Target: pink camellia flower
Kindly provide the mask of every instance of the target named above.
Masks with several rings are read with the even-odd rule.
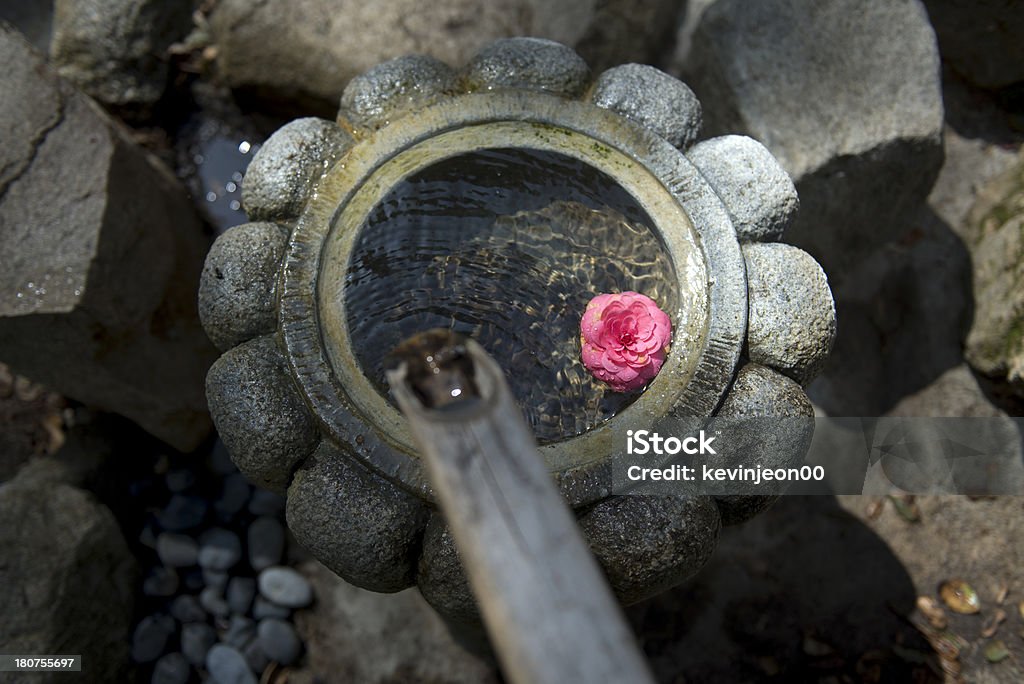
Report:
[[[634,292],[625,292],[618,294],[601,294],[590,300],[581,321],[582,362],[594,376],[606,383],[615,391],[624,392],[639,389],[655,377],[663,365],[671,334],[670,318],[647,296]]]

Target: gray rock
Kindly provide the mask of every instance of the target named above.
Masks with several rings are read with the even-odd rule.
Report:
[[[708,561],[717,545],[721,523],[718,510],[710,497],[669,496],[611,496],[588,509],[577,519],[583,534],[602,567],[615,594],[623,604],[628,605],[657,594],[690,578]]]
[[[263,516],[255,520],[248,529],[247,535],[249,562],[253,569],[258,572],[267,567],[281,563],[283,557],[285,541],[285,534],[283,525],[275,517]]]
[[[766,469],[802,465],[814,432],[814,408],[797,382],[768,368],[754,364],[748,364],[740,369],[719,410],[712,429],[720,428],[727,439],[721,440],[716,455],[706,457],[709,467],[727,467],[739,465],[746,467],[762,466]],[[724,526],[744,522],[771,505],[781,493],[761,484],[749,487],[750,491],[714,497]],[[745,483],[733,483],[730,489],[743,489]],[[758,493],[771,490],[771,495]]]
[[[257,636],[262,652],[272,660],[284,665],[290,665],[298,659],[302,651],[302,643],[292,625],[284,620],[272,618],[265,618],[258,623]]]
[[[228,604],[232,612],[236,614],[244,614],[248,612],[252,604],[256,591],[256,584],[255,579],[248,577],[234,577],[229,582],[227,588],[226,596]]]
[[[194,666],[199,667],[204,665],[208,652],[217,640],[215,631],[209,624],[196,622],[183,625],[181,632],[181,649],[188,662]]]
[[[1003,380],[1020,396],[1024,396],[1024,289],[1021,285],[1024,281],[1024,152],[1016,165],[984,187],[968,217],[968,247],[971,251],[973,266],[974,319],[966,341],[966,357],[969,363],[983,374]]]
[[[143,591],[144,595],[152,597],[168,597],[172,596],[177,592],[179,584],[179,578],[177,574],[173,569],[157,566],[150,571],[143,583]]]
[[[423,536],[423,548],[418,564],[417,581],[418,587],[425,600],[448,622],[452,623],[482,627],[482,619],[449,529],[440,514],[431,515]]]
[[[739,239],[745,241],[780,241],[786,229],[795,219],[799,205],[796,188],[789,176],[779,163],[763,145],[746,136],[728,135],[704,141],[693,148],[687,155],[722,200],[729,212]]]
[[[223,633],[221,639],[222,642],[241,651],[248,644],[256,638],[256,622],[247,617],[239,615],[232,615],[230,619],[228,628]]]
[[[236,471],[224,478],[220,496],[214,503],[214,508],[221,520],[228,521],[245,508],[250,499],[251,488],[244,476]],[[232,463],[232,470],[236,469]]]
[[[217,239],[206,258],[199,289],[199,316],[207,334],[218,348],[225,350],[255,337],[272,332],[276,329],[276,286],[279,266],[284,253],[288,234],[286,229],[275,224],[266,222],[244,224],[229,229]]]
[[[0,136],[11,141],[0,154],[0,250],[5,256],[0,285],[0,356],[14,369],[94,408],[121,414],[185,452],[197,446],[209,430],[200,381],[215,353],[211,344],[202,338],[194,305],[195,285],[205,247],[201,226],[183,191],[169,172],[131,142],[121,128],[97,109],[94,103],[49,71],[41,57],[13,32],[0,29],[0,57],[5,65],[0,106]]]
[[[158,556],[163,564],[172,568],[192,566],[197,562],[199,548],[197,542],[186,534],[160,533],[156,540],[156,549]]]
[[[569,47],[553,41],[537,38],[518,37],[498,40],[485,47],[469,61],[464,71],[464,77],[470,90],[504,88],[519,88],[539,90],[570,97],[577,97],[583,93],[590,81],[590,69],[584,60]]]
[[[254,599],[252,613],[254,618],[258,620],[266,618],[276,618],[287,619],[292,613],[292,609],[285,606],[281,606],[269,601],[261,596],[257,595]]]
[[[187,684],[190,677],[190,670],[189,663],[181,653],[170,653],[161,657],[155,664],[151,681],[151,684]]]
[[[167,505],[157,514],[157,522],[166,530],[175,532],[193,529],[199,526],[205,518],[208,507],[206,500],[201,497],[177,494],[172,496]]]
[[[157,614],[144,617],[136,627],[133,633],[131,653],[133,660],[138,663],[146,663],[155,661],[164,653],[169,640],[175,634],[175,622],[169,615]]]
[[[136,563],[111,512],[84,491],[61,483],[34,481],[18,476],[0,486],[0,546],[3,550],[0,565],[0,586],[10,589],[0,593],[0,643],[5,651],[28,654],[91,653],[94,660],[90,675],[100,681],[124,681],[128,674],[124,670],[129,660],[135,593],[138,581]]]
[[[176,597],[170,604],[169,609],[170,615],[183,624],[199,622],[205,622],[207,616],[196,596],[183,594]]]
[[[227,571],[204,568],[202,571],[203,582],[204,586],[211,587],[219,591],[223,592],[227,585],[230,577]]]
[[[324,441],[305,467],[296,472],[287,500],[287,522],[296,540],[328,567],[348,581],[375,591],[394,592],[413,585],[416,549],[427,515],[423,502],[362,467]]]
[[[465,64],[478,49],[498,38],[529,35],[552,39],[575,47],[597,70],[628,62],[654,63],[671,36],[680,4],[677,0],[470,0],[439,0],[427,6],[415,0],[386,0],[369,4],[355,0],[269,0],[256,4],[242,0],[221,0],[215,7],[210,20],[214,42],[218,45],[217,68],[229,86],[322,110],[337,101],[347,83],[357,75],[384,61],[407,54],[425,54],[454,66]]]
[[[651,66],[639,64],[627,64],[610,69],[599,75],[590,98],[594,103],[628,118],[653,131],[681,150],[688,148],[697,140],[702,122],[701,106],[691,89],[682,82]]]
[[[222,594],[222,589],[212,586],[208,586],[202,590],[199,596],[199,602],[203,609],[215,617],[227,617],[230,613],[230,608],[227,603]]]
[[[833,278],[839,278],[869,252],[906,231],[908,219],[921,207],[941,167],[943,109],[935,38],[922,5],[917,0],[893,3],[886,0],[772,0],[750,3],[739,0],[717,0],[704,10],[693,34],[693,44],[680,70],[703,104],[705,128],[710,135],[742,132],[765,144],[794,180],[801,200],[801,211],[786,238],[816,256]]]
[[[1007,87],[1024,80],[1024,45],[1020,39],[1024,32],[1024,15],[1019,8],[1000,0],[975,0],[971,2],[951,2],[947,0],[924,0],[931,23],[936,33],[942,58],[971,83],[984,88],[995,89]]]
[[[326,170],[327,165],[352,144],[352,138],[333,122],[315,118],[302,118],[291,122],[280,128],[264,143],[249,165],[242,183],[242,202],[249,219],[255,221],[294,219],[301,211],[311,184]],[[264,279],[272,276],[265,274],[257,277]],[[246,269],[255,272],[255,266]]]
[[[408,112],[429,104],[442,95],[456,90],[458,83],[457,76],[451,67],[437,59],[423,55],[407,55],[381,63],[351,80],[342,94],[339,116],[344,116],[355,125],[365,127],[379,127]]]
[[[262,570],[258,576],[258,588],[261,595],[268,600],[280,606],[291,608],[302,608],[311,604],[313,600],[312,588],[308,581],[300,574],[291,568],[280,566],[275,566]]]
[[[222,528],[213,528],[203,533],[200,539],[198,558],[199,565],[205,569],[226,571],[233,567],[242,557],[241,542],[235,533]]]
[[[206,668],[214,679],[220,684],[257,684],[257,679],[250,670],[244,656],[236,649],[223,644],[216,644],[209,651],[206,658]]]
[[[0,277],[0,358],[19,372],[93,408],[122,414],[184,452],[196,448],[209,431],[201,380],[216,353],[199,326],[194,293],[207,243],[191,203],[171,173],[127,138],[123,128],[107,117],[95,104],[49,70],[40,56],[12,31],[0,27],[0,61],[7,66],[0,77],[0,138],[11,142],[0,150],[0,248],[5,257]]]
[[[749,305],[747,349],[751,361],[774,368],[804,384],[820,371],[831,350],[836,332],[835,306],[827,279],[821,267],[810,255],[795,247],[778,243],[750,243],[742,247],[747,270]]]
[[[292,471],[316,446],[319,435],[305,404],[299,396],[287,371],[284,359],[272,337],[262,337],[245,343],[225,353],[212,365],[207,378],[207,396],[211,413],[220,435],[241,472],[258,485],[283,492],[291,481]]]
[[[165,56],[172,43],[182,40],[192,27],[190,2],[179,0],[169,2],[158,0],[56,0],[50,57],[60,73],[97,100],[109,105],[153,105],[160,99],[168,83],[169,63]]]

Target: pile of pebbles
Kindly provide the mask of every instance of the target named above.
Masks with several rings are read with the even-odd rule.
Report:
[[[286,564],[288,539],[283,519],[285,498],[250,485],[234,466],[219,442],[205,467],[201,463],[173,465],[165,458],[156,463],[153,477],[133,483],[132,496],[144,501],[163,501],[163,505],[150,510],[139,537],[141,564],[146,569],[142,587],[145,610],[132,635],[131,658],[142,667],[152,667],[152,684],[185,684],[196,680],[255,684],[270,664],[290,665],[300,660],[304,647],[291,621],[293,611],[310,605],[314,599],[311,583]]]

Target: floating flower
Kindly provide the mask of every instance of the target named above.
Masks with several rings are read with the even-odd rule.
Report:
[[[589,302],[581,321],[582,362],[594,376],[606,383],[615,391],[624,392],[639,389],[653,379],[662,367],[668,349],[671,333],[671,320],[650,297],[634,292],[625,292],[618,294],[600,294]]]

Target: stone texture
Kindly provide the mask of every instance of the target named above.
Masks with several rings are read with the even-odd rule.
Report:
[[[988,376],[1005,380],[1017,395],[1024,396],[1024,153],[1020,153],[1017,164],[983,188],[967,219],[967,239],[973,262],[974,319],[966,341],[966,358],[972,366]]]
[[[6,652],[27,654],[90,653],[90,681],[125,681],[138,568],[111,512],[83,491],[66,484],[18,476],[0,488],[0,548],[4,549],[0,570],[0,586],[10,589],[0,593],[0,642]],[[48,672],[32,681],[45,682],[65,681],[66,675]]]
[[[395,592],[412,585],[414,581],[415,556],[427,515],[423,502],[360,466],[325,441],[305,466],[298,471],[288,492],[287,511],[288,524],[297,541],[328,567],[348,581],[368,589],[381,592]]]
[[[392,684],[396,682],[444,682],[448,684],[496,684],[498,677],[494,669],[461,648],[453,640],[441,619],[424,601],[415,589],[384,595],[352,586],[318,563],[310,561],[299,568],[311,580],[320,599],[313,607],[296,614],[296,626],[306,645],[306,662],[314,680],[329,682],[359,682],[363,684]]]
[[[53,21],[53,38],[50,48],[52,61],[61,75],[104,104],[119,106],[132,105],[153,105],[160,99],[168,83],[169,65],[167,50],[172,43],[182,40],[192,27],[192,3],[187,0],[56,0]]]
[[[276,288],[279,266],[285,252],[288,235],[287,229],[272,223],[263,222],[245,224],[231,228],[218,238],[207,255],[200,282],[198,308],[200,319],[208,336],[220,350],[225,350],[255,337],[273,332],[277,328],[276,305]]]
[[[450,66],[434,58],[423,55],[405,55],[380,64],[351,80],[342,94],[339,116],[344,116],[353,124],[365,127],[379,127],[412,110],[425,106],[446,93],[455,91],[458,83],[457,76]]]
[[[482,628],[482,619],[449,528],[440,514],[433,514],[429,520],[424,533],[421,555],[418,562],[417,580],[420,593],[433,608],[448,622]]]
[[[286,362],[272,337],[262,337],[240,345],[222,355],[211,368],[207,378],[207,395],[212,415],[220,436],[240,471],[256,484],[277,491],[284,491],[291,480],[292,471],[315,448],[319,434],[285,367]]]
[[[738,237],[743,241],[780,241],[785,231],[795,219],[799,206],[797,191],[790,177],[766,148],[747,136],[727,135],[700,142],[687,155],[722,200],[728,210]]]
[[[836,332],[835,307],[827,279],[820,265],[808,254],[797,248],[781,243],[751,243],[743,246],[748,281],[749,313],[747,337],[747,349],[751,361],[773,368],[804,384],[817,374],[830,353]]]
[[[907,218],[923,203],[942,163],[941,131],[943,114],[936,40],[922,5],[918,1],[858,0],[773,0],[751,4],[740,0],[720,0],[703,9],[681,72],[704,106],[705,128],[709,134],[745,133],[765,144],[795,181],[802,209],[787,238],[818,258],[835,279],[879,245],[905,232]]]
[[[54,75],[18,35],[0,28],[0,59],[3,63],[0,135],[7,142],[0,151],[0,250],[5,256],[0,278],[0,357],[16,370],[92,407],[121,414],[181,450],[194,449],[210,430],[200,381],[215,353],[200,328],[195,303],[195,289],[206,244],[198,220],[184,192],[165,168],[130,142],[126,134],[93,103]]]
[[[250,670],[244,657],[240,651],[230,646],[223,644],[216,644],[208,652],[206,658],[206,668],[215,681],[225,684],[257,684],[257,679]]]
[[[669,39],[679,7],[678,0],[441,0],[428,5],[416,0],[387,0],[371,3],[354,0],[267,0],[256,4],[242,0],[220,0],[211,15],[211,31],[218,48],[217,69],[230,86],[258,95],[284,101],[328,116],[348,82],[357,75],[389,59],[409,54],[426,54],[455,67],[463,65],[482,47],[499,38],[528,35],[551,39],[575,47],[596,70],[628,62],[653,63]]]
[[[612,496],[594,505],[581,514],[578,519],[583,535],[604,571],[615,594],[624,605],[632,604],[671,588],[694,575],[711,557],[717,544],[721,523],[718,510],[710,497],[668,496]]]
[[[327,168],[327,164],[351,144],[351,137],[332,122],[314,118],[302,118],[291,122],[282,127],[264,143],[247,168],[242,187],[242,203],[250,220],[286,220],[296,218],[303,207],[312,182],[316,181]]]
[[[800,386],[791,379],[763,366],[748,364],[740,369],[716,416],[715,426],[721,426],[725,439],[719,440],[717,454],[704,457],[710,467],[761,466],[768,468],[801,466],[814,433],[814,409]],[[770,484],[749,485],[750,491],[714,497],[724,525],[734,525],[748,520],[771,505],[781,492],[755,494],[757,490],[770,491]],[[733,483],[730,487],[741,487],[747,483]],[[767,417],[780,420],[760,420]]]
[[[504,88],[522,88],[539,90],[571,97],[580,96],[589,83],[590,71],[585,61],[569,47],[553,41],[537,38],[517,38],[500,39],[485,47],[470,60],[464,71],[464,77],[470,90]]]
[[[641,64],[625,64],[605,71],[598,77],[590,99],[599,106],[609,109],[646,127],[681,149],[689,148],[696,140],[700,132],[702,117],[700,104],[690,88],[680,81],[653,67]]]
[[[303,576],[292,568],[281,566],[274,566],[261,571],[258,577],[258,586],[260,594],[265,598],[277,605],[292,608],[303,608],[313,603],[313,594],[311,585]]]
[[[970,82],[984,88],[995,89],[1009,86],[1024,80],[1024,41],[1020,40],[1024,32],[1024,13],[1016,3],[1003,0],[924,0],[931,23],[936,33],[942,58]]]

